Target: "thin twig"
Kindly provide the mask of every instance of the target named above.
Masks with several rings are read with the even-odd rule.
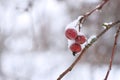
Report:
[[[117,44],[118,38],[120,31],[120,25],[116,33],[114,43],[111,56],[109,64],[109,67],[105,77],[104,80],[107,80],[111,70],[113,62],[114,57]]]
[[[57,80],[61,80],[67,73],[71,71],[81,58],[83,55],[84,53],[85,55],[85,52],[94,42],[98,40],[98,38],[99,38],[106,32],[115,25],[119,23],[120,23],[120,21],[115,21],[117,22],[114,22],[110,24],[105,25],[105,24],[103,25],[108,27],[107,28],[101,32],[98,36],[95,37],[97,38],[93,38],[90,43],[89,42],[81,52],[79,56],[77,58],[70,66],[70,67],[67,68],[57,79]]]
[[[109,0],[102,0],[101,4],[99,4],[99,5],[94,8],[96,9],[94,9],[89,12],[87,12],[87,13],[83,15],[83,17],[79,19],[79,24],[77,25],[83,24],[86,20],[88,17],[89,16],[94,12],[98,10],[101,10],[103,7]]]

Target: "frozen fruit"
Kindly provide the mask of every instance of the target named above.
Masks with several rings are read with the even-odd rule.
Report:
[[[76,30],[72,28],[68,28],[67,30],[66,28],[65,35],[66,37],[71,40],[75,39],[77,36],[77,31]]]
[[[86,42],[86,37],[83,35],[78,35],[75,40],[77,43],[82,44]]]
[[[74,43],[70,45],[70,49],[73,53],[77,53],[81,51],[81,45],[77,43]]]

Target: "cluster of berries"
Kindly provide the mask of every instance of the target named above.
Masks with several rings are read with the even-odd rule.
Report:
[[[65,31],[65,35],[68,40],[73,42],[69,45],[69,49],[73,52],[73,56],[74,55],[82,50],[82,49],[81,45],[85,43],[86,42],[86,38],[85,35],[81,34],[79,34],[79,32],[74,28],[67,28]]]

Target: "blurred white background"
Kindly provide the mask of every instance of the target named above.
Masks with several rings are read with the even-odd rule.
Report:
[[[98,0],[0,0],[0,80],[56,80],[59,75],[75,60],[77,56],[74,57],[67,47],[67,41],[64,34],[64,30],[67,24],[76,19],[77,19],[78,16],[83,14],[93,9],[100,1]],[[86,55],[84,55],[80,63],[79,62],[72,71],[62,79],[65,80],[103,80],[107,70],[112,48],[114,37],[114,35],[116,28],[114,28],[109,31],[89,49],[88,50]],[[100,11],[96,12],[89,17],[83,26],[84,26],[83,30],[82,30],[86,35],[88,39],[91,35],[96,35],[104,29],[101,26],[103,22],[109,22],[117,20],[120,18],[119,14],[120,14],[119,6],[120,2],[119,0],[111,0],[108,4],[104,6],[103,11]],[[120,71],[119,66],[120,62],[119,55],[120,42],[119,40],[118,44],[115,58],[113,67],[109,77],[108,80],[120,80],[120,75],[119,77]]]

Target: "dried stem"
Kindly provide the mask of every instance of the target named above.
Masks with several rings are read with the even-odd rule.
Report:
[[[116,33],[114,43],[111,56],[109,64],[109,67],[105,77],[104,80],[107,80],[111,70],[113,62],[114,57],[117,44],[118,38],[120,31],[120,25]]]
[[[77,58],[70,66],[71,67],[69,67],[59,76],[57,80],[61,80],[67,73],[71,71],[81,58],[84,53],[85,55],[85,52],[94,42],[98,40],[98,38],[99,38],[106,32],[115,25],[119,23],[120,23],[120,21],[118,21],[108,24],[104,24],[105,27],[106,25],[106,29],[101,32],[98,36],[95,37],[97,38],[93,38],[90,43],[89,42],[81,52],[79,56]]]

